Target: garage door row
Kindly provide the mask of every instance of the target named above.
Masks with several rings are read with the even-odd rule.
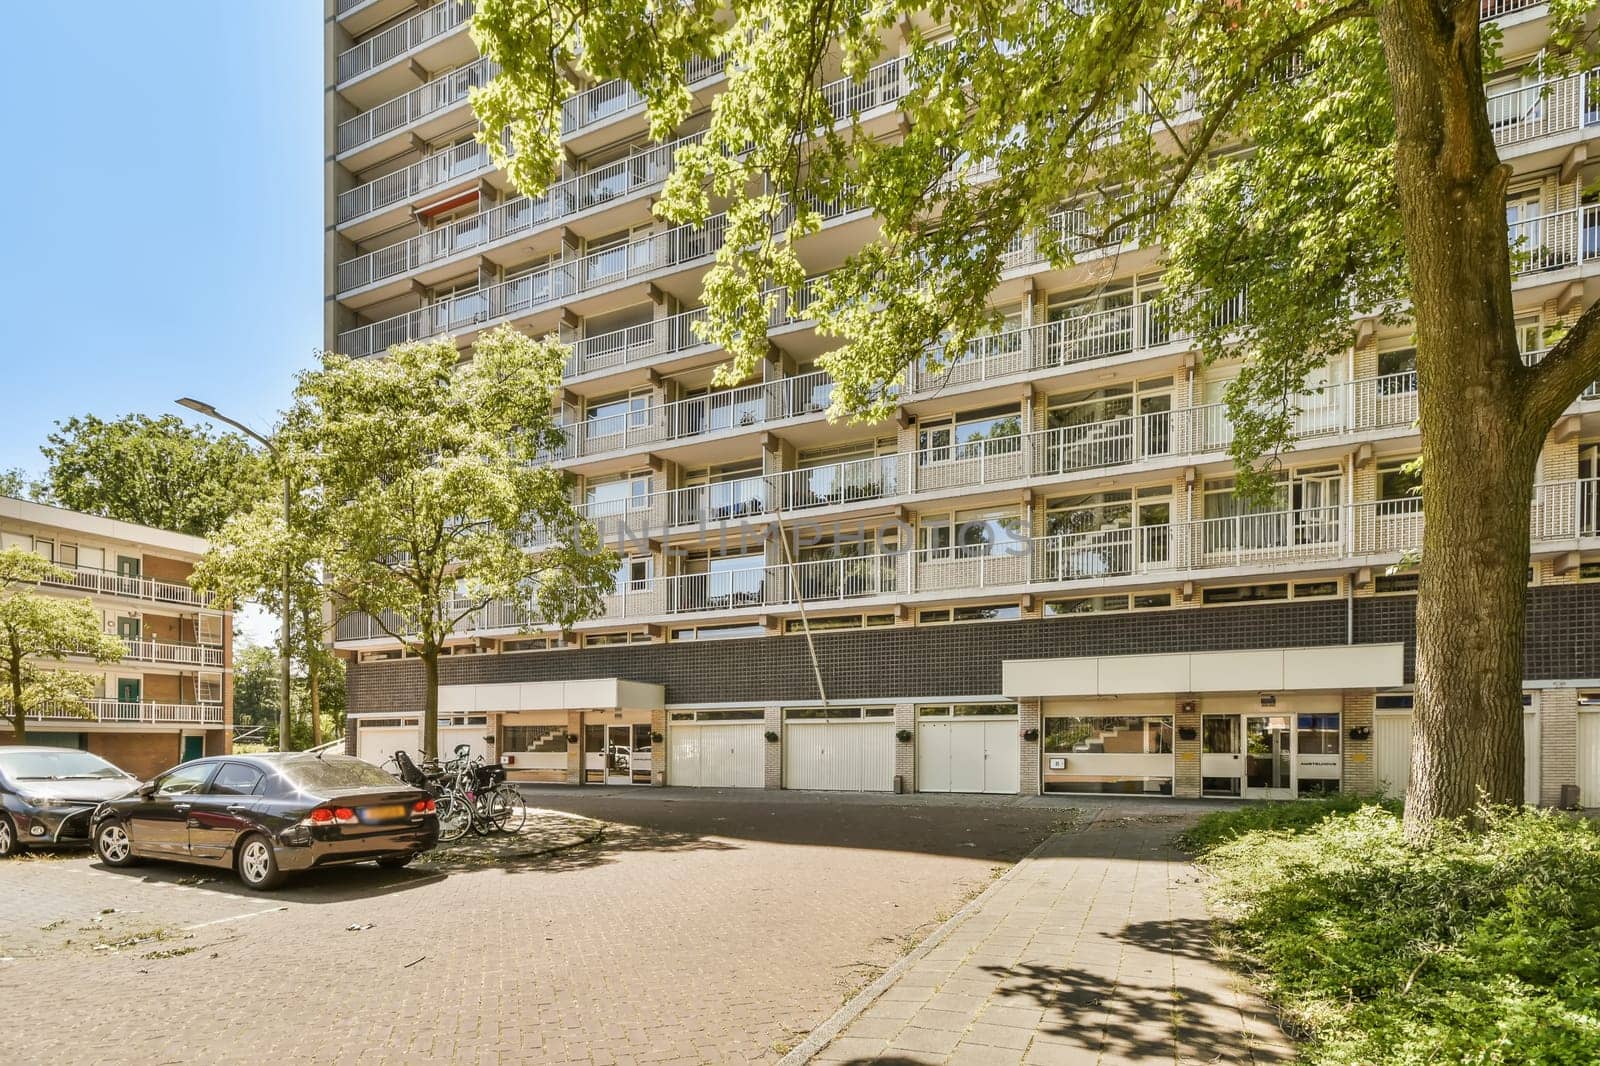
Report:
[[[892,707],[789,708],[784,712],[781,737],[769,739],[767,723],[761,710],[673,711],[668,728],[668,783],[693,787],[763,787],[767,780],[768,750],[781,738],[781,786],[791,789],[833,791],[893,791],[897,733]],[[1014,704],[963,704],[919,708],[915,734],[917,775],[914,787],[921,792],[1016,793],[1021,782],[1018,720]]]

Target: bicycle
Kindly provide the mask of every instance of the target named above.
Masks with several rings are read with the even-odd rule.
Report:
[[[451,781],[448,768],[427,760],[420,766],[403,750],[396,750],[382,766],[407,784],[428,792],[434,797],[439,825],[439,840],[443,843],[451,843],[463,837],[474,825],[473,807],[460,788],[459,774]],[[395,769],[389,769],[392,762]]]

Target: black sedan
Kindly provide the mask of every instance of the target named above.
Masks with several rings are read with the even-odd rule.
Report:
[[[102,802],[132,793],[139,780],[91,752],[57,747],[29,746],[0,746],[0,857],[14,854],[29,846],[87,846],[91,813]]]
[[[189,762],[169,770],[128,797],[102,804],[93,814],[92,833],[96,851],[108,866],[125,867],[147,858],[233,868],[247,887],[263,891],[279,885],[288,873],[329,865],[373,861],[384,867],[402,867],[436,844],[439,830],[434,801],[426,792],[407,786],[371,764],[342,754],[275,753],[210,757]]]

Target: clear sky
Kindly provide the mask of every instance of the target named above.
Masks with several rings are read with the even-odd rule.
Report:
[[[0,466],[42,472],[38,448],[55,421],[81,414],[179,413],[171,401],[189,393],[260,429],[285,405],[295,371],[308,365],[321,341],[322,0],[162,0],[157,4],[109,0],[49,1],[5,4],[9,56],[0,70],[0,104],[10,132],[0,171],[0,200],[6,207],[0,246]]]

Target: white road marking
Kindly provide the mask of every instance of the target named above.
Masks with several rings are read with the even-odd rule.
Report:
[[[280,906],[259,911],[221,918],[184,927],[182,931],[191,931],[222,923],[241,921],[264,915],[288,910],[288,906]]]

